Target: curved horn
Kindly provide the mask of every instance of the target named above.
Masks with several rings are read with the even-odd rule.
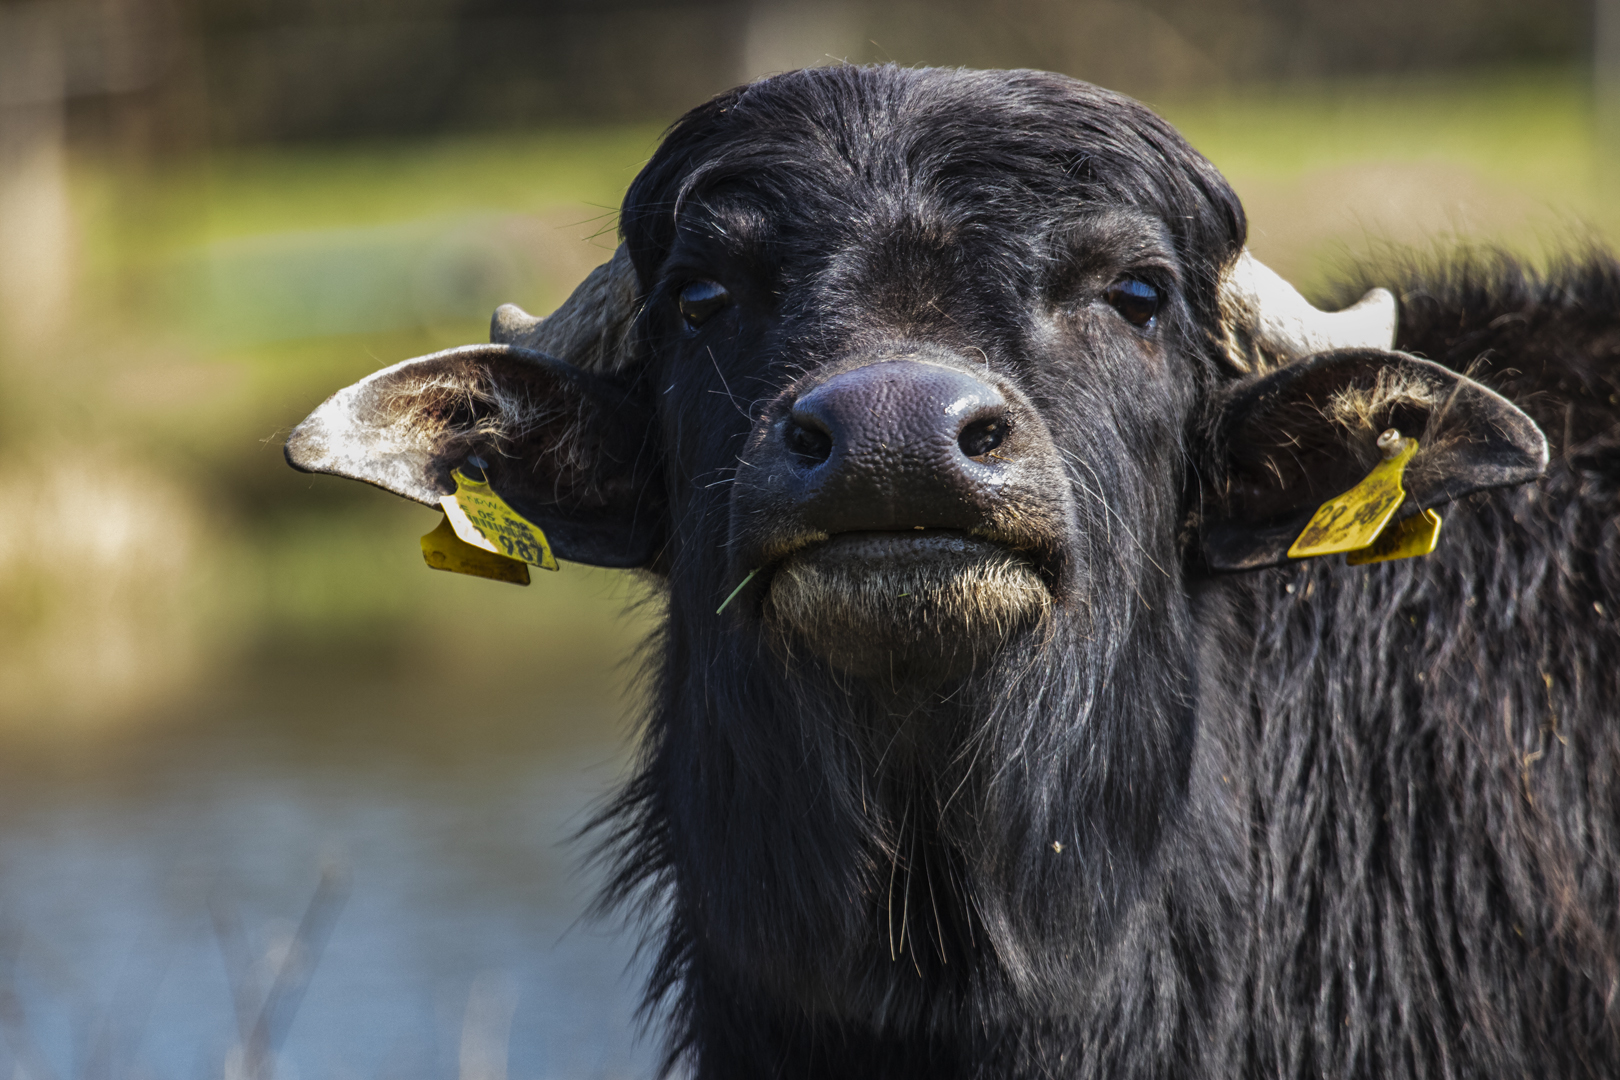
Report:
[[[1225,351],[1230,362],[1244,373],[1265,365],[1267,357],[1287,362],[1304,356],[1342,348],[1392,349],[1399,315],[1395,297],[1388,289],[1373,288],[1355,304],[1338,312],[1324,312],[1316,308],[1280,276],[1253,257],[1246,247],[1222,280],[1220,291],[1221,316],[1226,332]]]
[[[542,318],[531,315],[512,303],[499,306],[491,319],[490,342],[528,348],[565,361],[577,368],[601,375],[614,375],[628,365],[630,358],[630,330],[637,311],[637,278],[626,247],[622,243],[609,261],[595,268],[552,315]]]

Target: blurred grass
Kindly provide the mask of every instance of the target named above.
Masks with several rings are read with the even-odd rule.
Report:
[[[0,700],[0,716],[14,728],[97,731],[120,719],[158,719],[270,695],[320,713],[367,708],[341,687],[364,688],[373,709],[434,724],[434,701],[446,726],[506,722],[521,699],[542,719],[620,701],[621,661],[646,632],[645,619],[624,611],[639,600],[628,576],[571,565],[523,590],[426,570],[415,538],[436,525],[437,513],[356,484],[295,474],[281,461],[280,437],[330,392],[388,362],[485,337],[489,311],[506,299],[546,312],[613,249],[614,205],[657,139],[644,127],[476,139],[245,152],[131,168],[123,161],[80,158],[72,171],[78,267],[73,317],[53,339],[0,352],[9,389],[0,408],[0,460],[32,490],[55,491],[92,471],[114,477],[143,506],[154,491],[178,492],[94,560],[61,536],[106,533],[102,511],[39,508],[0,527],[0,605],[9,641],[30,644],[0,671],[16,689]],[[100,614],[127,646],[121,659],[69,612]],[[322,313],[355,313],[333,334]],[[412,271],[437,259],[443,272],[423,279]],[[483,684],[481,706],[466,701],[468,682]]]
[[[1335,271],[1355,260],[1398,246],[1432,251],[1461,243],[1501,243],[1536,260],[1590,237],[1613,237],[1620,225],[1615,186],[1600,170],[1588,73],[1576,70],[1510,69],[1447,77],[1361,80],[1159,103],[1164,114],[1226,174],[1246,204],[1255,254],[1305,289],[1321,288]]]
[[[133,161],[81,154],[71,172],[77,275],[71,316],[49,341],[0,346],[7,391],[0,403],[0,464],[26,491],[42,491],[98,468],[153,513],[112,539],[93,509],[70,521],[38,497],[12,494],[12,505],[57,518],[0,523],[0,596],[8,641],[29,643],[0,673],[19,690],[0,701],[0,721],[28,730],[99,730],[120,719],[184,714],[228,694],[284,694],[364,710],[364,700],[334,690],[340,683],[421,707],[451,725],[513,710],[512,701],[611,701],[625,675],[619,663],[648,629],[647,613],[621,614],[638,592],[625,575],[568,566],[522,590],[426,570],[415,539],[437,522],[435,513],[356,484],[291,473],[279,454],[283,434],[329,393],[386,363],[486,337],[488,313],[503,300],[545,313],[614,246],[614,207],[657,139],[646,126],[222,152],[194,160]],[[1537,257],[1589,235],[1615,235],[1620,213],[1597,171],[1587,85],[1573,72],[1511,71],[1448,79],[1361,82],[1152,102],[1225,172],[1246,202],[1255,252],[1306,289],[1323,287],[1337,266],[1388,247],[1500,241]],[[478,706],[456,696],[469,677],[511,701]],[[110,635],[62,612],[99,613],[126,624]],[[71,533],[97,542],[41,543]]]

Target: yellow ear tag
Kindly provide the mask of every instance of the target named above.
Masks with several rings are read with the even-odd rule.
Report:
[[[1420,513],[1384,530],[1370,546],[1349,553],[1346,558],[1347,565],[1361,565],[1429,554],[1435,549],[1442,522],[1440,515],[1430,508]]]
[[[1378,444],[1387,456],[1354,488],[1321,505],[1287,553],[1292,558],[1303,558],[1362,549],[1373,542],[1405,497],[1402,478],[1406,466],[1418,449],[1416,439],[1403,439],[1394,428],[1379,435]]]
[[[446,515],[435,530],[421,537],[421,545],[426,563],[430,568],[482,577],[524,586],[530,585],[530,576],[527,564],[467,543],[459,538]]]
[[[470,546],[553,571],[559,569],[543,531],[510,508],[485,480],[474,480],[458,469],[451,474],[457,485],[455,494],[441,497],[441,505],[456,535]]]

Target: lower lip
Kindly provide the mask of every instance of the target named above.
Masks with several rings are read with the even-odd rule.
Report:
[[[919,530],[914,532],[852,532],[836,534],[823,543],[801,552],[799,557],[808,557],[821,561],[882,563],[889,566],[914,562],[931,562],[986,559],[1007,556],[1004,546],[949,530]]]

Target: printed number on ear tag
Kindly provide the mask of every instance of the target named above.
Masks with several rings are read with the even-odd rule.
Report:
[[[435,530],[421,537],[421,545],[426,563],[430,568],[486,578],[526,586],[530,584],[528,564],[467,543],[457,535],[447,515]]]
[[[1346,554],[1346,565],[1362,565],[1429,554],[1435,549],[1442,522],[1440,515],[1432,509],[1426,509],[1420,514],[1409,518],[1385,529],[1370,546]]]
[[[1288,551],[1289,557],[1296,559],[1357,550],[1372,544],[1406,496],[1401,479],[1406,466],[1419,448],[1416,439],[1403,439],[1392,429],[1379,437],[1379,444],[1387,456],[1354,488],[1322,504]]]
[[[457,485],[455,494],[441,497],[441,505],[456,535],[467,545],[556,572],[558,566],[543,531],[517,513],[494,491],[486,480],[474,480],[458,469],[451,474]]]

